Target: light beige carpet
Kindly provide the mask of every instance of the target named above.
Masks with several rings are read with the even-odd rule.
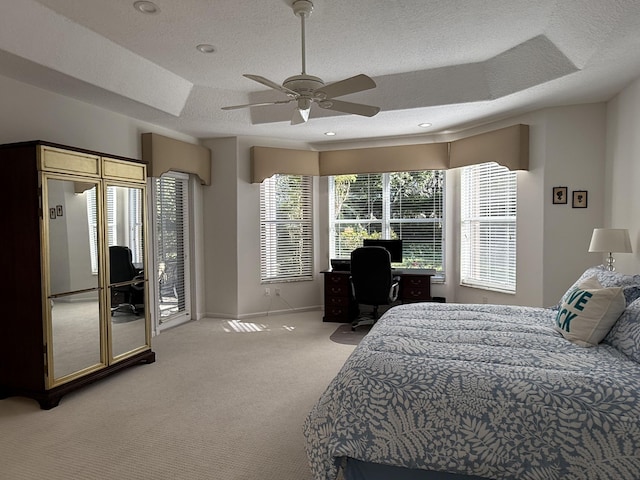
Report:
[[[157,363],[133,367],[62,398],[59,406],[49,411],[40,410],[36,401],[15,397],[0,401],[0,478],[13,480],[32,479],[177,479],[310,480],[311,476],[304,450],[302,427],[304,418],[353,349],[353,345],[338,343],[329,340],[339,324],[323,323],[320,311],[262,317],[245,322],[209,319],[192,322],[164,332],[153,340]]]

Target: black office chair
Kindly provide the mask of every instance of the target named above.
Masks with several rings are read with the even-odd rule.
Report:
[[[351,283],[353,295],[357,303],[373,306],[371,317],[360,317],[352,323],[352,330],[362,325],[372,325],[379,319],[378,306],[383,305],[390,305],[398,299],[400,277],[394,277],[392,273],[390,254],[385,248],[377,246],[367,246],[354,249],[351,254]]]
[[[110,272],[110,283],[112,285],[139,279],[139,282],[120,285],[111,286],[111,316],[116,312],[125,312],[137,315],[141,314],[140,306],[144,306],[144,285],[142,271],[134,266],[132,262],[132,252],[127,246],[109,246]]]

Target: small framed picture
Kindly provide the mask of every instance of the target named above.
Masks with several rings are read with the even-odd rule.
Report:
[[[553,204],[567,204],[568,202],[567,196],[568,194],[568,187],[564,186],[560,186],[558,187],[553,187]]]
[[[575,208],[587,208],[588,191],[573,191],[572,203],[572,207]]]
[[[50,208],[49,211],[49,215],[50,219],[56,219],[56,208]]]
[[[56,208],[56,214],[58,217],[62,217],[63,215],[63,206],[61,205],[57,205]]]

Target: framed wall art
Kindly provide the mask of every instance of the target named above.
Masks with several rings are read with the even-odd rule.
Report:
[[[573,191],[572,196],[572,208],[587,208],[588,192],[583,190]]]
[[[564,186],[559,186],[557,187],[553,187],[553,204],[568,204],[567,194],[568,196],[568,187]]]

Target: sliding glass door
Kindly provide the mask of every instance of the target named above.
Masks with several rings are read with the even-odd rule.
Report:
[[[154,217],[155,267],[157,274],[157,307],[156,316],[160,327],[181,323],[190,319],[189,244],[189,213],[188,208],[189,186],[188,175],[170,172],[154,180],[155,218]]]

